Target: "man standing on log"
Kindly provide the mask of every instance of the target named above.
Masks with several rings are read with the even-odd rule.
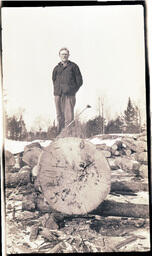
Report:
[[[52,78],[54,87],[54,91],[56,110],[58,124],[57,127],[57,133],[59,134],[63,128],[67,126],[74,118],[74,107],[76,102],[76,98],[75,96],[76,94],[83,82],[81,73],[77,64],[68,60],[69,58],[69,51],[67,48],[64,48],[60,49],[59,54],[61,61],[54,69],[53,71]]]

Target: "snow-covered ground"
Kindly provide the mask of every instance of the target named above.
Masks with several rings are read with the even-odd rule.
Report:
[[[24,141],[17,141],[13,140],[5,139],[4,146],[5,150],[7,150],[11,152],[12,154],[16,154],[24,151],[24,148],[25,146],[35,142],[39,142],[41,146],[45,147],[49,145],[52,141],[50,140],[35,140],[31,142],[30,140],[30,142]]]
[[[4,146],[5,150],[7,150],[14,154],[16,154],[24,151],[24,148],[25,146],[35,142],[39,142],[41,146],[45,147],[49,145],[52,141],[53,140],[36,140],[28,142],[26,141],[18,141],[7,139],[5,139]],[[107,146],[111,146],[116,142],[114,141],[119,140],[122,138],[112,139],[103,139],[96,137],[95,138],[89,139],[88,140],[92,143],[96,145],[97,144],[103,144],[103,143],[107,145]]]
[[[41,146],[45,147],[49,145],[52,141],[53,140],[36,140],[28,142],[26,141],[18,141],[7,139],[5,139],[4,148],[9,151],[13,154],[16,154],[24,151],[24,148],[25,146],[35,142],[39,142]],[[89,141],[93,144],[95,145],[100,144],[106,144],[106,145],[111,147],[116,141],[121,140],[121,138],[111,139],[104,139],[97,137],[90,139],[86,139]]]
[[[5,150],[7,150],[11,152],[11,153],[16,154],[24,151],[24,148],[25,146],[34,142],[39,142],[41,146],[45,147],[49,145],[52,141],[53,140],[36,140],[28,142],[26,141],[16,141],[8,139],[5,139],[5,146],[4,144]],[[132,134],[109,134],[109,136],[118,136],[117,138],[111,139],[113,138],[105,139],[101,137],[104,135],[100,134],[98,136],[97,134],[94,138],[86,139],[89,141],[93,144],[95,145],[100,144],[105,144],[110,147],[117,141],[121,141],[122,137],[126,136],[127,137],[132,137],[136,135]]]
[[[88,140],[90,141],[90,142],[96,145],[99,144],[106,144],[106,145],[111,147],[115,142],[119,140],[120,142],[121,138],[111,139],[103,139],[96,137]]]

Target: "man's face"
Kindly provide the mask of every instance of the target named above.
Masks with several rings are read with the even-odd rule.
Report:
[[[69,57],[69,55],[68,51],[64,50],[62,50],[59,55],[62,62],[67,62]]]

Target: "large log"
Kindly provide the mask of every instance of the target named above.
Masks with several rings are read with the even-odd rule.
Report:
[[[95,146],[86,140],[78,138],[68,137],[70,138],[61,138],[55,141],[44,150],[41,155],[39,161],[39,167],[38,178],[40,182],[44,195],[47,201],[52,208],[60,212],[72,215],[73,214],[84,214],[96,208],[106,197],[110,191],[110,185],[111,181],[110,168],[108,163],[106,159],[101,152],[98,151]]]
[[[102,216],[117,216],[126,217],[143,218],[149,218],[149,206],[145,204],[140,204],[122,203],[110,200],[106,200],[100,204],[98,208],[93,211],[92,210],[92,214],[98,214]]]
[[[37,165],[39,157],[42,151],[42,149],[38,147],[34,147],[29,149],[27,147],[25,151],[26,152],[24,152],[22,160],[31,167],[35,167],[33,166]]]
[[[33,149],[34,148],[38,148],[42,149],[42,148],[39,142],[34,142],[30,144],[29,144],[24,147],[24,153],[28,151]]]
[[[8,171],[13,167],[15,166],[15,160],[14,156],[10,151],[6,150],[5,151],[5,164],[6,168]]]
[[[122,169],[128,171],[126,170],[133,171],[138,170],[140,166],[140,165],[141,164],[136,161],[129,158],[131,157],[123,156],[125,157],[120,157],[116,158],[114,162],[115,166]]]
[[[30,175],[31,175],[29,170],[22,170],[21,172],[21,170],[17,173],[9,173],[7,174],[6,172],[5,185],[7,187],[15,187],[19,185],[27,185],[30,181],[31,177],[30,179]]]
[[[136,192],[134,193],[141,191],[148,191],[148,184],[139,182],[126,182],[128,181],[121,182],[115,181],[117,182],[112,182],[111,187],[111,192],[122,192],[120,191],[127,192]]]
[[[93,220],[91,224],[91,228],[94,229],[99,233],[105,236],[122,236],[123,233],[130,233],[131,230],[136,230],[139,228],[148,227],[149,223],[149,219],[136,218],[128,217],[110,216],[107,217],[107,216],[92,215],[92,216]],[[93,217],[94,216],[94,219]]]
[[[135,140],[131,138],[129,139],[123,138],[122,142],[123,142],[124,145],[126,145],[126,147],[134,152],[140,153],[146,151],[147,151],[147,143],[144,141]]]

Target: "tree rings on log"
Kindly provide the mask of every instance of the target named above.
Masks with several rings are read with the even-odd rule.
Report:
[[[63,213],[72,215],[73,214],[84,214],[91,211],[97,207],[106,197],[110,191],[111,177],[109,164],[103,154],[97,150],[95,146],[86,140],[78,138],[69,137],[67,138],[60,138],[53,142],[47,147],[45,149],[41,155],[39,161],[39,167],[38,178],[45,198],[51,207],[56,210]]]

